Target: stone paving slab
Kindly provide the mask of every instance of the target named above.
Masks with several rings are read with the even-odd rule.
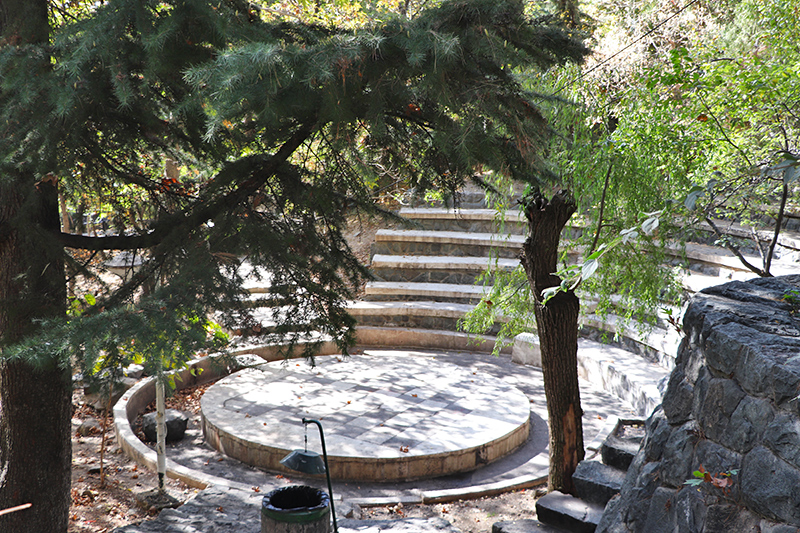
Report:
[[[293,449],[304,448],[321,451],[317,427],[303,428],[302,418],[320,419],[324,426],[332,478],[384,482],[438,476],[473,469],[507,454],[527,440],[530,416],[529,399],[518,389],[491,375],[474,373],[461,367],[432,358],[409,357],[405,355],[371,352],[366,355],[316,357],[314,368],[303,362],[274,362],[233,374],[210,387],[202,397],[203,430],[207,441],[219,450],[252,465],[286,472],[279,461]]]

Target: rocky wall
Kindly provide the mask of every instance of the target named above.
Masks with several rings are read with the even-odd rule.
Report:
[[[703,291],[695,296],[684,317],[684,336],[662,405],[647,420],[646,437],[629,470],[621,493],[608,503],[597,533],[723,532],[728,533],[779,533],[800,532],[800,335],[800,275],[729,283]],[[709,474],[701,479],[692,474],[702,467]],[[696,485],[685,484],[694,478]]]

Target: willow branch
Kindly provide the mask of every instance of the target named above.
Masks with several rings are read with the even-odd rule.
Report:
[[[595,250],[599,241],[601,230],[603,226],[603,219],[606,196],[609,185],[611,171],[613,167],[613,163],[611,163],[608,168],[605,178],[605,181],[600,203],[600,211],[598,217],[597,227],[593,241],[587,255],[591,255]]]
[[[705,220],[712,228],[719,237],[721,237],[725,247],[735,255],[745,267],[762,277],[770,277],[771,275],[763,270],[751,264],[742,254],[738,248],[725,239],[725,235],[718,227],[710,217],[704,216]]]

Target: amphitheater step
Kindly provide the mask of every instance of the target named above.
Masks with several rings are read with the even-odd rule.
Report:
[[[491,232],[496,233],[502,230],[505,233],[520,235],[525,233],[527,223],[523,215],[517,210],[509,210],[503,216],[502,224],[496,209],[456,209],[434,208],[401,208],[399,215],[418,224],[422,229],[438,231],[461,231],[481,233]]]
[[[598,525],[604,509],[603,505],[587,502],[573,496],[556,491],[552,491],[539,499],[536,503],[536,510],[538,519],[546,523],[566,530],[573,533],[593,533]]]
[[[522,519],[524,520],[505,521],[497,522],[492,525],[492,533],[569,533],[568,531],[558,527],[546,524],[534,519]]]
[[[474,305],[445,302],[418,301],[408,302],[386,301],[377,302],[373,301],[354,301],[349,304],[348,309],[349,313],[358,320],[359,324],[370,326],[389,326],[454,331],[458,330],[458,322]],[[499,329],[499,323],[486,334],[495,334]]]
[[[429,256],[391,255],[378,254],[372,257],[372,270],[376,278],[380,281],[463,284],[470,285],[490,266],[495,265],[499,269],[509,271],[519,266],[519,259],[495,259],[487,257],[451,257]]]
[[[579,341],[578,356],[578,370],[581,377],[622,399],[628,402],[639,416],[648,416],[660,403],[670,373],[668,369],[647,360],[629,351],[611,345],[599,343],[582,337]]]
[[[607,465],[612,466],[618,469],[627,471],[634,457],[638,451],[644,436],[644,420],[620,420],[615,429],[605,440],[601,448],[601,455],[603,462]]]
[[[485,292],[489,289],[479,285],[468,285],[436,283],[390,282],[380,282],[372,281],[365,285],[364,299],[370,301],[428,301],[462,303],[477,303]]]
[[[608,315],[603,317],[590,313],[580,317],[581,323],[585,330],[582,335],[590,338],[589,329],[593,329],[597,332],[605,332],[608,337],[618,336],[626,349],[639,355],[669,370],[674,369],[674,362],[681,336],[677,331],[655,327],[648,331],[643,332],[638,329],[636,322],[628,322],[615,315]],[[595,337],[603,336],[599,333]]]
[[[477,257],[490,256],[498,256],[508,258],[517,258],[525,239],[522,235],[501,235],[494,233],[472,233],[460,231],[396,230],[382,229],[376,233],[372,250],[372,254],[417,255],[445,255],[453,257],[473,256]]]
[[[626,474],[626,472],[597,461],[581,461],[572,477],[577,495],[583,500],[604,506],[613,496],[619,493]]]

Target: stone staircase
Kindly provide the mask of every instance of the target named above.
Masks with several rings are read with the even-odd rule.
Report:
[[[508,210],[501,219],[496,210],[486,208],[482,192],[473,192],[458,209],[439,207],[414,207],[401,209],[399,214],[414,225],[414,229],[383,229],[376,232],[371,265],[375,280],[366,283],[362,300],[351,302],[349,310],[363,328],[383,328],[405,331],[413,347],[427,347],[426,337],[457,331],[458,321],[480,301],[485,289],[474,282],[492,265],[498,270],[513,270],[519,263],[518,255],[526,235],[527,223],[517,209]],[[628,401],[642,417],[660,403],[661,390],[672,367],[678,336],[664,328],[657,328],[644,337],[629,327],[625,331],[620,328],[629,345],[612,346],[587,338],[580,339],[579,362],[582,377]],[[517,338],[511,351],[514,362],[537,365],[538,341],[534,335],[523,334]],[[591,304],[583,303],[590,310],[583,318],[587,331],[615,331],[614,316],[603,320],[591,313]],[[501,324],[497,323],[487,334],[490,347]]]
[[[580,462],[573,476],[577,497],[557,491],[550,492],[537,500],[536,507],[537,519],[498,522],[493,524],[492,533],[591,533],[595,531],[608,501],[620,492],[627,471],[635,455],[644,436],[644,420],[619,420],[614,429],[603,442],[596,456]]]

